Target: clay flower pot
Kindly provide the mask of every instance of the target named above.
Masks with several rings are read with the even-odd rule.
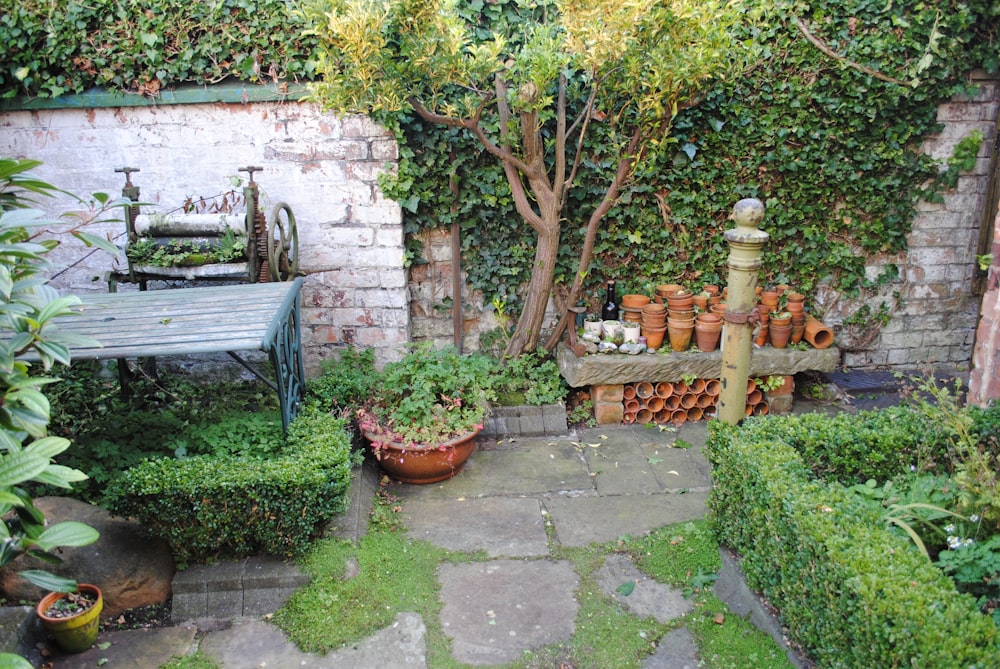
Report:
[[[103,607],[103,597],[100,589],[96,585],[78,584],[78,593],[87,597],[93,602],[89,608],[65,615],[57,614],[58,604],[61,600],[69,600],[71,593],[51,592],[37,603],[36,612],[46,630],[67,653],[79,653],[90,649],[97,640],[100,621],[99,617]]]
[[[662,346],[667,328],[666,326],[654,327],[643,325],[641,330],[643,335],[646,339],[648,349],[654,350],[658,349]]]
[[[456,475],[475,449],[477,436],[481,430],[474,430],[442,444],[427,446],[416,446],[386,441],[379,435],[365,432],[364,436],[371,443],[378,443],[378,465],[392,478],[403,483],[418,484],[428,484],[445,480]]]
[[[640,309],[650,303],[650,299],[647,295],[632,294],[622,295],[620,303],[622,307],[631,308],[636,308]]]
[[[693,324],[684,326],[680,325],[671,325],[668,320],[667,328],[670,344],[672,349],[677,352],[682,352],[690,348],[692,336],[694,329]]]
[[[666,296],[667,304],[669,309],[680,311],[690,310],[693,309],[693,294],[687,291],[682,290]]]
[[[714,324],[695,323],[695,338],[696,344],[700,351],[705,352],[710,352],[715,350],[718,346],[721,337],[722,327],[721,322]]]
[[[811,316],[807,316],[806,319],[805,329],[803,337],[808,342],[815,348],[820,349],[828,348],[833,343],[834,337],[833,331],[818,320]]]
[[[769,337],[772,346],[776,348],[786,348],[790,339],[792,327],[790,323],[786,325],[775,325],[773,318],[769,328]]]

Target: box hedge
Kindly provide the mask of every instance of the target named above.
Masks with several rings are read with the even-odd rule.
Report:
[[[709,501],[721,542],[739,553],[748,583],[778,608],[791,637],[822,667],[869,669],[873,667],[978,668],[995,667],[1000,651],[997,630],[991,618],[979,612],[972,597],[958,593],[950,580],[905,539],[886,530],[883,519],[835,478],[842,475],[883,478],[908,466],[916,448],[942,448],[935,440],[940,431],[904,409],[830,417],[810,415],[747,421],[741,428],[712,423],[706,452],[713,465],[713,485]],[[823,479],[805,464],[815,464]]]
[[[351,473],[355,460],[344,421],[308,405],[290,425],[285,449],[275,458],[197,456],[179,459],[169,458],[149,459],[123,473],[110,483],[104,505],[115,515],[134,519],[155,535],[168,542],[177,561],[183,563],[261,554],[289,556],[302,553],[321,530],[324,522],[347,508]]]

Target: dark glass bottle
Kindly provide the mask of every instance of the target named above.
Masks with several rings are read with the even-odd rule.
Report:
[[[616,295],[614,281],[608,281],[607,286],[607,291],[606,300],[601,310],[602,320],[610,320],[614,321],[619,319],[619,308]]]

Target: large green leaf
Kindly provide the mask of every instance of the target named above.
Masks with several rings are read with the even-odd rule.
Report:
[[[17,573],[33,584],[45,590],[56,592],[71,592],[77,590],[77,581],[59,576],[40,570],[22,570]]]
[[[36,539],[36,544],[45,551],[61,546],[84,546],[95,542],[99,537],[98,531],[86,524],[75,521],[63,521],[48,528]]]
[[[0,487],[10,487],[31,480],[36,476],[44,471],[49,464],[50,459],[26,452],[5,454],[0,459]]]
[[[71,444],[70,440],[62,437],[48,436],[34,441],[25,448],[25,451],[32,453],[40,457],[52,458],[66,450]]]
[[[9,653],[0,653],[0,669],[33,669],[33,665],[24,658],[20,656]]]

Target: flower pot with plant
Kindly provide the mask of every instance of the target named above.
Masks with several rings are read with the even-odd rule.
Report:
[[[490,376],[494,371],[494,362],[485,356],[462,356],[453,348],[436,349],[429,342],[414,349],[400,360],[386,365],[368,402],[357,411],[358,424],[380,465],[392,478],[408,483],[431,483],[447,479],[456,475],[475,448],[475,437],[483,428],[488,409],[488,385]]]
[[[103,607],[102,591],[95,585],[79,584],[75,590],[70,592],[50,592],[36,606],[36,612],[46,630],[66,652],[75,653],[86,651],[96,643],[99,630],[99,617]]]

